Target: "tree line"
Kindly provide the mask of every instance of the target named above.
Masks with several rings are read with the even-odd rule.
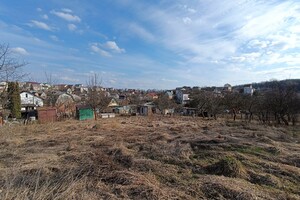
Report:
[[[197,114],[204,117],[206,113],[216,119],[219,115],[229,113],[235,121],[239,114],[246,120],[250,121],[256,119],[263,123],[274,123],[287,125],[291,124],[295,125],[298,116],[300,112],[300,97],[297,91],[297,84],[291,84],[288,85],[278,81],[273,81],[265,91],[257,91],[252,95],[247,95],[239,93],[227,93],[222,95],[207,91],[194,91],[191,95],[191,101],[189,105],[197,110]]]

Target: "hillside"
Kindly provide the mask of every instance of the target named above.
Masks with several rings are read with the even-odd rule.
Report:
[[[286,87],[290,86],[294,86],[296,91],[299,92],[300,92],[300,79],[285,79],[287,80],[271,81],[267,81],[256,83],[251,83],[253,87],[253,88],[258,89],[269,89],[273,87],[274,85],[275,84],[280,83],[280,85]],[[242,88],[245,86],[250,84],[249,82],[248,84],[238,85],[233,87]]]
[[[97,121],[86,121],[82,122],[73,120],[51,124],[34,124],[26,126],[8,126],[0,128],[0,199],[246,199],[300,199],[300,127],[277,127],[222,120],[212,121],[187,117],[129,117],[127,118],[101,119]]]

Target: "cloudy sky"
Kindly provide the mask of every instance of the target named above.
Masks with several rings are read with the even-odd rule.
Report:
[[[104,86],[118,88],[167,89],[185,85],[194,86],[221,86],[226,83],[237,84],[262,81],[273,79],[300,78],[300,2],[296,0],[227,0],[154,0],[150,1],[142,0],[91,0],[87,1],[73,0],[28,0],[24,1],[14,0],[0,0],[0,42],[9,44],[13,52],[14,56],[29,63],[23,70],[30,72],[30,79],[36,81],[45,81],[45,73],[52,74],[57,83],[86,83],[90,74],[97,73],[101,75]]]

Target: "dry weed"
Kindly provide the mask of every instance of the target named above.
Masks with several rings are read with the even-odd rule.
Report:
[[[149,117],[123,117],[111,119],[99,119],[95,121],[81,121],[71,120],[49,124],[40,124],[5,126],[0,128],[0,199],[279,199],[300,199],[300,183],[299,154],[300,150],[298,128],[280,127],[271,127],[245,123],[241,121],[207,120],[195,117],[158,117],[154,115]]]

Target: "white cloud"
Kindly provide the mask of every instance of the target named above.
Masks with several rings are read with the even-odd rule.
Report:
[[[37,8],[38,13],[39,12],[42,12],[42,9],[41,8]]]
[[[74,78],[66,76],[64,76],[59,78],[63,81],[74,82],[72,83],[76,82],[79,82],[79,79]]]
[[[296,78],[298,78],[300,74],[300,67],[283,67],[279,68],[276,68],[264,70],[258,71],[254,73],[258,75],[263,75],[264,77],[268,76],[269,78],[273,78],[275,77],[279,79]]]
[[[279,4],[271,6],[273,7],[268,6],[268,4],[258,5],[249,9],[253,10],[253,17],[250,19],[245,21],[242,28],[237,33],[243,37],[253,38],[261,36],[262,37],[275,33],[291,25],[287,21],[291,18],[299,18],[297,11],[297,6],[295,6],[290,2],[286,1]]]
[[[115,41],[107,41],[104,45],[106,48],[118,53],[124,53],[125,51],[125,49],[119,48]]]
[[[114,52],[117,53],[124,53],[125,51],[125,49],[120,48],[115,41],[107,41],[106,43],[102,44],[97,43],[93,43],[91,46],[91,50],[94,52],[99,54],[105,57],[109,57],[113,56],[110,54]],[[104,50],[105,49],[107,50]]]
[[[169,79],[164,78],[160,79],[165,82],[172,82],[176,83],[180,81],[177,80]]]
[[[51,14],[57,15],[56,16],[61,18],[67,21],[72,22],[81,22],[81,18],[75,15],[73,15],[67,12],[61,12],[53,10],[52,9]]]
[[[149,26],[147,28],[147,35],[151,35],[159,44],[179,55],[182,59],[191,63],[211,63],[216,60],[221,61],[217,64],[227,64],[233,61],[238,62],[247,61],[249,65],[256,65],[265,57],[262,56],[265,52],[274,50],[274,41],[281,42],[280,50],[287,50],[299,47],[300,43],[297,37],[300,25],[299,23],[300,15],[296,13],[297,6],[292,2],[287,1],[281,2],[263,2],[242,0],[237,3],[230,1],[211,1],[208,3],[204,1],[188,2],[192,5],[175,5],[166,7],[147,4],[144,3],[137,5],[136,10],[139,14],[140,20]],[[285,33],[289,28],[290,25],[294,35]],[[269,36],[278,34],[282,36],[281,38],[272,38]],[[130,31],[135,28],[131,24]],[[279,48],[280,47],[276,47],[276,52]],[[145,39],[148,37],[140,37]]]
[[[191,24],[192,22],[192,21],[189,17],[185,17],[181,20],[183,20],[184,24]]]
[[[96,53],[100,54],[102,56],[107,57],[111,57],[111,54],[108,52],[104,50],[99,47],[98,48],[98,44],[92,44],[91,46],[91,50]]]
[[[68,24],[68,29],[71,31],[75,31],[77,28],[77,26],[73,24]]]
[[[59,40],[57,36],[53,35],[50,36],[50,37],[53,41],[58,42]]]
[[[186,9],[191,13],[196,13],[197,11],[196,10],[192,8],[190,8]]]
[[[50,31],[53,29],[48,25],[46,23],[34,20],[31,20],[31,23],[29,23],[29,26],[38,28]]]
[[[155,38],[155,36],[150,32],[144,28],[139,25],[135,23],[132,23],[128,26],[126,26],[126,30],[127,29],[136,36],[138,36],[138,37],[147,41],[153,41]]]
[[[237,62],[253,62],[261,56],[262,55],[258,52],[253,52],[251,53],[246,53],[239,56],[232,56],[231,59],[232,61]]]
[[[256,48],[263,49],[269,46],[270,42],[271,41],[264,41],[256,39],[252,40],[248,43],[248,45],[251,49],[252,48]]]
[[[267,65],[280,64],[291,65],[295,66],[296,65],[300,66],[300,53],[293,53],[287,54],[289,55],[283,54],[283,55],[279,53],[270,53],[270,54],[263,58],[261,61],[262,64]]]
[[[11,48],[12,52],[22,55],[27,55],[30,54],[26,51],[27,50],[21,47],[14,47],[16,48]]]
[[[193,8],[189,7],[186,5],[182,5],[181,7],[185,10],[192,14],[196,13],[197,11]]]
[[[67,8],[64,8],[60,10],[64,11],[62,12],[72,13],[73,11],[72,10]]]
[[[49,19],[48,15],[45,14],[41,16],[42,18],[48,20]]]
[[[300,44],[300,15],[294,11],[299,7],[297,0],[285,1],[274,0],[270,1],[253,0],[227,1],[190,1],[183,7],[176,2],[170,6],[164,3],[154,4],[144,1],[123,0],[128,2],[130,17],[115,14],[112,19],[108,19],[107,23],[111,24],[114,34],[125,43],[120,43],[115,39],[110,39],[91,33],[106,42],[88,45],[88,50],[94,54],[84,62],[69,64],[76,65],[83,65],[86,61],[89,66],[93,66],[92,70],[97,71],[96,67],[100,62],[102,70],[115,70],[126,75],[124,79],[122,74],[116,79],[108,79],[121,81],[136,86],[142,84],[144,88],[155,87],[166,87],[166,85],[190,84],[195,83],[200,84],[233,83],[242,83],[248,80],[253,81],[264,80],[268,73],[279,77],[281,72],[288,72],[299,76],[300,56],[294,52],[299,52]],[[138,55],[123,54],[117,55],[123,48],[128,51],[125,45],[128,40],[124,35],[130,38],[132,47],[145,47],[146,50],[141,49]],[[128,80],[130,71],[138,72],[143,75],[137,81],[141,82],[136,84]],[[156,60],[151,62],[137,57],[148,57],[143,53],[150,53],[146,45],[152,45],[148,48],[154,51],[148,58],[153,56]],[[65,9],[59,10],[55,10],[73,16],[78,13]],[[161,74],[165,74],[169,77],[154,76],[153,70],[150,66],[156,66],[155,70]],[[118,59],[104,59],[100,56],[116,56]],[[81,28],[75,21],[68,21],[64,25],[74,24]],[[283,69],[277,70],[271,70],[279,66]],[[178,83],[172,84],[172,80],[178,80]],[[62,52],[70,53],[69,48]],[[51,19],[54,15],[47,13]],[[77,57],[82,54],[76,52]],[[49,55],[43,52],[43,56]],[[162,73],[159,68],[165,71]],[[106,13],[101,13],[102,17]],[[22,43],[16,45],[23,46]],[[200,81],[199,77],[204,77]],[[118,84],[122,87],[126,85]]]
[[[117,81],[113,79],[110,79],[108,82],[111,84],[115,84]]]
[[[299,47],[300,43],[300,38],[299,34],[296,34],[286,33],[284,34],[271,35],[268,37],[271,41],[272,39],[271,45],[275,47],[279,47],[281,50],[285,50],[292,49],[298,47]]]

